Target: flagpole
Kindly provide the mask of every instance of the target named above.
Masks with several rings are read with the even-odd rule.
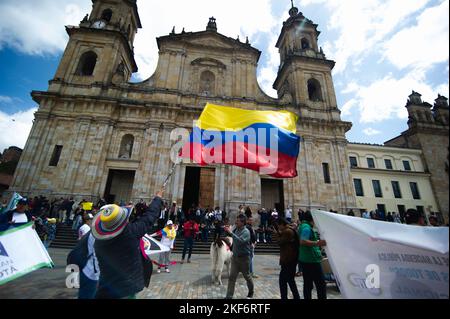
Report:
[[[171,168],[167,177],[166,178],[162,188],[164,189],[167,185],[167,182],[168,184],[170,178],[173,174],[178,163],[176,162],[174,162]]]

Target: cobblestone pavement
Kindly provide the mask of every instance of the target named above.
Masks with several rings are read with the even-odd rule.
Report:
[[[139,297],[145,299],[221,299],[225,297],[228,280],[228,276],[225,271],[222,276],[223,286],[214,285],[211,281],[210,268],[210,260],[208,255],[192,255],[192,263],[177,264],[170,267],[171,273],[162,272],[157,275],[155,267],[149,288],[140,293]],[[66,288],[65,281],[68,274],[65,271],[66,257],[69,251],[61,249],[50,249],[50,254],[55,264],[55,269],[41,269],[0,287],[0,299],[72,299],[77,297],[78,290]],[[254,261],[255,271],[259,278],[254,279],[255,289],[255,299],[280,299],[278,280],[279,269],[278,262],[278,256],[256,255]],[[248,291],[244,278],[240,275],[236,284],[235,298],[246,298]],[[342,298],[334,285],[329,284],[327,290],[329,299],[338,299]],[[302,297],[303,282],[301,277],[296,277],[297,285]],[[171,259],[177,262],[180,258],[180,254],[173,254]],[[317,298],[313,290],[313,298]],[[293,298],[290,291],[289,298]]]

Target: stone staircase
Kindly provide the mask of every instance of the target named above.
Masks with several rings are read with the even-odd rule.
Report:
[[[53,240],[50,246],[51,248],[55,248],[72,249],[75,247],[78,238],[77,231],[72,230],[72,226],[68,226],[65,224],[58,224],[57,227],[55,240]]]
[[[50,247],[54,248],[73,249],[77,242],[77,231],[72,230],[71,226],[68,226],[64,224],[58,224],[57,229],[55,240],[51,243]],[[257,243],[255,250],[255,254],[262,255],[279,255],[279,247],[277,241],[277,236],[274,234],[272,243],[262,243],[264,242]],[[209,254],[211,244],[213,239],[213,235],[212,230],[208,237],[208,242],[194,241],[193,254]],[[177,254],[181,254],[183,250],[184,238],[181,236],[176,239],[175,243],[175,247],[173,253]]]
[[[266,243],[260,242],[256,244],[255,254],[262,255],[279,255],[279,248],[278,244],[276,240],[276,235],[275,237],[272,243]],[[208,242],[195,241],[193,248],[193,254],[209,254],[212,241],[213,241],[213,235],[209,234],[208,238]],[[177,254],[182,254],[184,241],[183,237],[177,237],[174,248],[173,253]]]

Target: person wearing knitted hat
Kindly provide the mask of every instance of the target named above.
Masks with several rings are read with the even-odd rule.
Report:
[[[159,254],[159,257],[157,273],[161,273],[161,267],[165,267],[165,272],[170,273],[168,266],[170,265],[170,255],[171,251],[174,247],[174,242],[176,237],[177,231],[177,227],[174,225],[172,220],[168,220],[165,227],[161,230],[149,236],[154,237],[161,236],[161,244],[166,246],[170,248],[170,250]]]
[[[92,222],[92,234],[95,238],[95,252],[98,259],[100,271],[100,276],[96,299],[121,299],[125,298],[132,299],[136,298],[136,294],[143,290],[145,285],[144,278],[144,265],[142,259],[140,248],[140,239],[151,230],[160,213],[162,205],[162,199],[164,188],[158,193],[140,219],[133,223],[128,223],[133,207],[120,207],[116,205],[109,205],[102,207]]]

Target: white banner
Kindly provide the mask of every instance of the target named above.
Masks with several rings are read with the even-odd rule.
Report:
[[[377,221],[325,212],[315,210],[313,214],[315,224],[319,231],[321,239],[326,240],[327,244],[325,248],[332,269],[344,298],[355,299],[449,299],[449,229],[445,227],[424,227]]]
[[[52,268],[54,266],[53,262],[39,237],[36,232],[32,227],[33,223],[28,223],[28,224],[15,228],[0,233],[0,285],[1,285],[41,268],[46,267]]]
[[[147,256],[151,257],[155,257],[152,255],[154,255],[170,251],[170,248],[164,245],[163,245],[157,240],[147,235],[146,235],[142,238],[143,248]]]

